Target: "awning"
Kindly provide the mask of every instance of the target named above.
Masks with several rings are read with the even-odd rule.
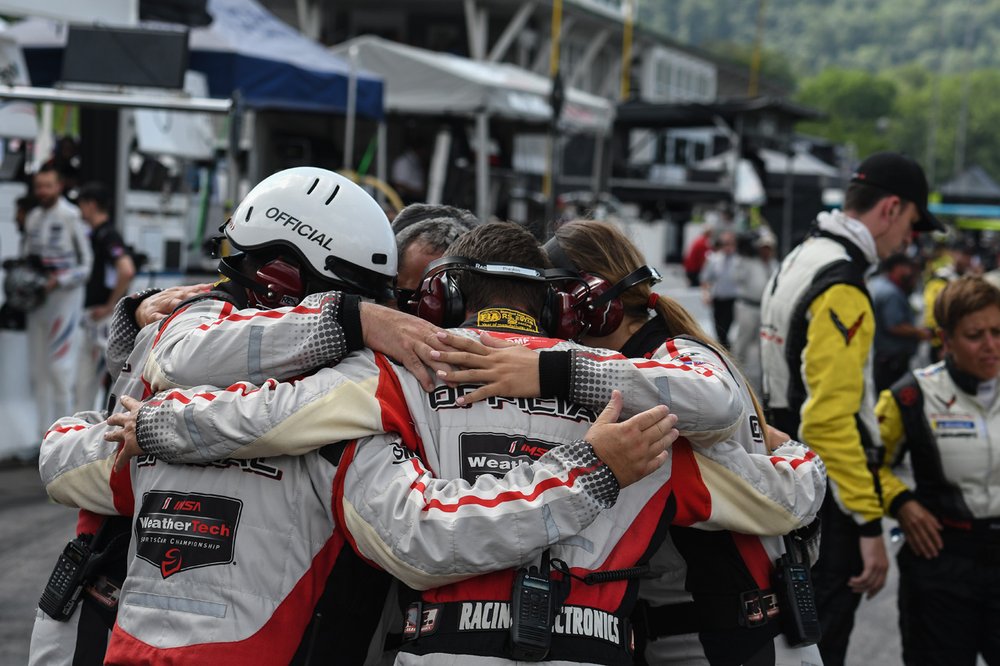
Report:
[[[810,154],[796,152],[791,159],[791,173],[795,175],[816,176],[835,178],[840,178],[840,172],[834,167],[822,161]],[[770,174],[785,174],[788,170],[788,158],[785,153],[769,149],[758,149],[757,153],[763,161],[766,172]],[[713,172],[718,171],[732,171],[732,151],[728,151],[706,159],[689,166],[692,170]]]
[[[823,114],[817,110],[779,98],[757,97],[702,103],[653,103],[638,101],[625,102],[617,107],[615,123],[618,128],[671,128],[712,126],[718,118],[731,125],[740,117],[750,117],[765,114],[793,122],[823,118]]]
[[[211,97],[228,98],[238,89],[246,106],[259,109],[306,110],[339,113],[346,113],[351,68],[349,64],[280,20],[254,0],[208,0],[208,10],[214,19],[210,26],[190,30],[190,69],[206,74]],[[67,31],[62,24],[42,19],[27,19],[11,26],[6,33],[16,39],[23,48],[35,86],[52,86],[61,74],[61,59]],[[380,118],[382,114],[382,80],[366,71],[357,71],[357,114],[371,118]]]
[[[394,42],[373,36],[361,36],[330,48],[333,52],[348,60],[352,51],[356,54],[356,61],[362,68],[376,73],[384,79],[386,88],[385,99],[386,110],[391,112],[430,115],[455,115],[470,116],[485,110],[490,116],[538,124],[548,123],[551,117],[550,97],[551,83],[548,78],[506,63],[485,63],[451,54],[431,51]],[[609,129],[614,113],[613,105],[606,99],[570,87],[567,92],[561,120],[566,130],[605,132]]]

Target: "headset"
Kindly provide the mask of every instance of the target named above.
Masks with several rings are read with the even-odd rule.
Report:
[[[221,258],[218,267],[219,272],[237,284],[246,289],[249,305],[269,309],[285,306],[296,306],[307,294],[307,287],[303,280],[301,269],[280,257],[268,261],[256,271],[256,280],[245,275],[241,272],[239,264],[246,260],[246,253]]]
[[[554,271],[504,263],[474,260],[458,256],[444,256],[430,263],[425,270],[419,289],[411,295],[402,310],[445,328],[459,326],[466,320],[466,310],[463,296],[452,273],[464,271],[501,278],[546,283],[553,279],[580,279],[567,271]],[[548,328],[541,322],[543,328]]]
[[[468,271],[499,278],[516,279],[548,283],[549,289],[539,324],[547,334],[564,339],[577,339],[583,335],[605,336],[611,333],[622,323],[624,308],[620,296],[624,291],[644,281],[660,281],[659,273],[647,266],[641,267],[616,284],[612,284],[600,276],[580,273],[566,268],[540,269],[496,262],[483,262],[455,256],[447,256],[430,263],[425,271],[420,287],[403,305],[401,309],[444,328],[460,326],[466,319],[466,311],[463,295],[451,273],[461,271]]]
[[[550,313],[555,319],[553,329],[557,337],[576,340],[585,335],[601,337],[611,334],[620,326],[624,317],[624,306],[621,296],[625,291],[643,282],[658,283],[662,278],[656,270],[647,265],[641,266],[614,284],[599,274],[580,271],[564,251],[557,238],[554,236],[542,247],[554,265],[578,278],[568,288],[556,289],[551,301]]]

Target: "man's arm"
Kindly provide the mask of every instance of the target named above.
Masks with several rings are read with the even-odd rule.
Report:
[[[877,476],[870,468],[862,437],[878,438],[878,432],[863,433],[862,403],[866,382],[865,374],[874,334],[874,314],[864,292],[853,286],[838,283],[815,299],[810,306],[806,345],[803,351],[801,368],[807,396],[801,410],[801,438],[822,457],[829,473],[830,489],[839,507],[859,525],[859,544],[863,565],[861,573],[849,580],[849,586],[856,593],[867,592],[870,598],[884,586],[888,563],[881,527],[882,506]]]
[[[891,469],[899,461],[905,442],[905,431],[899,407],[890,390],[883,390],[880,395],[875,411],[879,423],[880,437],[885,449],[885,454],[883,462],[879,470],[879,477],[882,493],[882,501],[886,513],[894,515],[894,505],[902,494],[913,495],[908,487]]]
[[[226,300],[207,298],[196,301],[176,311],[161,324],[159,334],[142,373],[155,393],[170,388],[206,385],[227,386],[242,379],[259,384],[272,377],[282,379],[296,376],[338,360],[352,350],[361,348],[359,298],[346,297],[337,291],[307,296],[298,306],[276,310],[238,309]]]
[[[288,383],[270,379],[260,386],[247,382],[239,382],[223,389],[207,386],[161,392],[144,404],[131,407],[131,420],[124,415],[113,415],[110,420],[112,425],[129,427],[110,436],[126,445],[123,452],[125,458],[144,453],[154,455],[167,462],[207,462],[228,458],[251,458],[281,455],[301,455],[335,441],[349,440],[390,432],[407,432],[412,429],[407,412],[393,405],[386,405],[379,395],[380,382],[389,362],[365,350],[352,355],[334,367],[325,367],[306,377]]]
[[[457,351],[437,352],[434,358],[463,369],[438,372],[439,376],[452,384],[480,383],[485,384],[464,395],[463,401],[471,403],[495,395],[514,397],[560,397],[598,410],[606,404],[613,388],[621,390],[625,399],[627,416],[659,404],[667,404],[678,417],[677,430],[697,446],[707,446],[730,437],[740,424],[744,411],[740,384],[716,352],[689,339],[667,340],[650,358],[630,359],[611,351],[581,347],[572,343],[559,343],[555,351],[543,349],[537,357],[533,351],[494,335],[484,335],[477,340],[452,333],[441,333],[444,342]]]
[[[287,379],[339,361],[350,352],[366,346],[396,358],[428,387],[433,386],[424,364],[436,365],[430,355],[436,326],[412,316],[360,301],[358,297],[335,292],[309,295],[298,306],[264,310],[251,308],[240,310],[225,300],[203,299],[175,312],[163,324],[144,374],[155,392],[170,388],[207,385],[226,386],[241,380],[259,384],[270,378]]]
[[[899,404],[892,391],[886,390],[881,393],[876,409],[883,443],[886,448],[886,456],[879,472],[886,512],[898,520],[910,545],[917,554],[927,558],[936,557],[943,545],[941,534],[942,526],[935,516],[925,509],[913,493],[892,471],[890,466],[899,460],[906,440],[906,433]]]
[[[677,514],[672,524],[707,530],[725,530],[758,536],[783,535],[812,523],[821,507],[826,490],[826,470],[821,459],[805,445],[792,441],[783,444],[769,454],[750,454],[738,442],[732,440],[707,448],[692,448],[681,440],[672,449],[671,481],[677,502]]]
[[[649,359],[625,359],[619,355],[612,357],[601,355],[595,350],[576,350],[572,352],[567,396],[571,401],[597,408],[608,400],[612,387],[621,390],[626,402],[626,415],[660,404],[668,405],[678,417],[677,430],[695,446],[707,446],[726,440],[734,433],[745,417],[740,384],[716,353],[702,345],[687,339],[672,339],[660,346]]]
[[[54,276],[56,284],[59,288],[66,288],[84,284],[89,278],[93,261],[93,256],[90,242],[85,226],[78,213],[75,213],[63,221],[68,225],[76,261],[72,266],[56,272]]]
[[[104,515],[132,515],[130,470],[126,468],[119,472],[113,472],[113,466],[118,448],[116,444],[105,440],[104,435],[109,428],[105,421],[98,421],[96,412],[86,412],[70,417],[64,417],[53,424],[43,438],[39,453],[39,471],[42,482],[51,498],[58,503],[87,510]]]
[[[595,451],[627,450],[635,460],[624,469],[635,468],[643,477],[666,458],[660,452],[676,438],[676,431],[664,438],[659,429],[664,423],[655,412],[642,413],[623,423],[615,423],[621,403],[617,397],[602,413],[583,440],[554,447],[533,463],[519,465],[500,478],[482,474],[471,484],[461,479],[448,481],[435,478],[424,463],[402,444],[377,438],[350,446],[341,458],[338,511],[338,522],[359,554],[395,575],[411,587],[424,590],[482,573],[508,568],[530,560],[547,546],[581,531],[604,509],[615,503],[619,490],[618,478],[639,477],[602,464]]]
[[[824,460],[839,504],[849,513],[868,535],[880,535],[882,508],[875,477],[870,468],[863,445],[858,418],[865,388],[865,370],[874,335],[875,323],[870,305],[864,294],[855,287],[841,284],[832,287],[815,299],[809,308],[810,318],[802,363],[802,372],[808,395],[801,411],[801,438]],[[873,438],[879,433],[868,433]]]
[[[134,349],[137,335],[148,324],[162,320],[183,302],[210,289],[210,284],[198,284],[194,285],[182,285],[161,290],[152,288],[141,291],[118,300],[112,315],[106,355],[107,367],[113,379],[117,381],[119,374]]]
[[[106,302],[91,309],[91,315],[94,320],[101,320],[113,311],[115,305],[127,292],[136,272],[135,265],[131,257],[127,254],[123,254],[115,260],[114,265],[116,280],[111,292]]]

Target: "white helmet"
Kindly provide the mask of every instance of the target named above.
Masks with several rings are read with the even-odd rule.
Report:
[[[266,178],[253,188],[238,206],[225,226],[225,232],[234,247],[247,253],[262,249],[290,249],[310,272],[319,278],[339,283],[362,295],[378,299],[390,298],[397,271],[397,250],[390,224],[380,205],[360,187],[350,180],[329,170],[313,167],[297,167],[278,172]]]

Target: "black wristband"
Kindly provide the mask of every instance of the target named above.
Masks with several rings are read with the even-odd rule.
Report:
[[[352,295],[341,292],[341,303],[338,315],[338,319],[344,334],[348,353],[362,349],[364,344],[360,313],[361,298],[356,295]]]
[[[540,397],[545,398],[560,398],[569,399],[571,391],[570,382],[572,358],[572,351],[542,351],[539,355],[539,379]]]
[[[902,492],[893,499],[888,508],[888,511],[891,516],[895,518],[902,505],[908,501],[917,499],[915,495],[911,490],[907,489]]]
[[[882,530],[881,519],[875,519],[859,526],[858,532],[860,536],[865,537],[881,536]]]

